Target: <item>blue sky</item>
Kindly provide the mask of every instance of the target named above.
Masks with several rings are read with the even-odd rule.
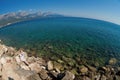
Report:
[[[10,12],[15,12],[21,10],[29,10],[31,9],[36,10],[40,10],[44,12],[48,12],[48,11],[52,12],[66,15],[71,16],[85,17],[99,19],[108,21],[113,22],[119,24],[120,24],[120,0],[0,0],[0,14],[2,14]]]

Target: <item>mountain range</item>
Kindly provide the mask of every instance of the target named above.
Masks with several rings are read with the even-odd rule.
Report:
[[[48,17],[52,17],[63,16],[61,15],[49,12],[47,12],[43,13],[39,11],[35,12],[25,11],[19,11],[17,12],[13,12],[0,15],[0,27],[7,26],[5,25],[10,25],[10,24],[22,21],[34,19],[39,18]]]

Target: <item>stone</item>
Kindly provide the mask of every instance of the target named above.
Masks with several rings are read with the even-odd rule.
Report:
[[[21,62],[20,57],[19,56],[15,56],[15,59],[18,64]]]
[[[86,76],[82,78],[84,79],[82,80],[92,80],[88,77]]]
[[[98,70],[96,68],[91,66],[87,65],[88,69],[93,72],[96,72]]]
[[[29,66],[28,66],[23,62],[22,62],[19,64],[22,69],[26,70],[30,70]]]
[[[41,80],[37,74],[29,70],[25,70],[20,68],[17,64],[13,63],[7,63],[3,65],[2,74],[2,80]],[[8,66],[9,66],[9,67],[8,68]]]
[[[29,64],[29,68],[33,71],[36,71],[34,72],[39,73],[42,69],[42,68],[39,64],[35,62],[36,63],[33,63]]]
[[[5,55],[1,57],[0,62],[3,66],[4,64],[13,62],[13,58]]]
[[[0,62],[0,77],[2,74],[2,64]]]
[[[46,79],[48,78],[48,72],[44,69],[42,69],[39,74],[40,74],[41,79],[45,80]]]
[[[74,80],[75,79],[75,75],[72,73],[68,71],[67,72],[66,70],[65,75],[62,79],[63,80]]]
[[[47,66],[48,71],[49,70],[53,70],[53,65],[52,61],[48,61]]]
[[[5,53],[6,53],[8,49],[7,49],[5,45],[1,45],[0,43],[0,57]]]
[[[73,68],[73,69],[69,71],[75,75],[79,75],[78,74],[77,70]]]
[[[55,71],[50,71],[50,73],[52,77],[52,78],[57,79],[59,73]]]
[[[101,80],[107,80],[107,77],[104,75],[102,75],[101,78]]]
[[[43,66],[46,66],[47,65],[45,60],[42,58],[37,57],[36,59],[35,57],[35,63],[36,61],[39,65]]]
[[[120,80],[120,76],[116,75],[115,78],[115,80]]]
[[[109,60],[109,64],[112,65],[116,64],[117,63],[117,59],[116,58],[112,58]]]
[[[81,66],[80,68],[80,72],[83,73],[84,73],[88,72],[88,68],[84,66]]]
[[[33,55],[32,57],[28,57],[27,62],[30,64],[35,62],[35,57]]]
[[[10,56],[14,56],[16,52],[16,50],[12,47],[7,47],[7,49],[8,49],[6,54]]]
[[[19,68],[19,66],[13,63],[7,63],[3,65],[2,72],[2,80],[10,80],[11,79],[16,80],[20,80],[19,75],[18,76],[15,72],[15,70]]]
[[[62,64],[56,62],[55,60],[53,63],[53,66],[55,70],[59,70],[60,71],[63,66],[64,65],[60,65]]]
[[[19,69],[15,71],[17,75],[18,74],[20,78],[21,79],[14,79],[17,80],[42,80],[39,76],[39,75],[32,71],[28,70]]]
[[[101,76],[99,73],[94,76],[94,80],[100,80]]]

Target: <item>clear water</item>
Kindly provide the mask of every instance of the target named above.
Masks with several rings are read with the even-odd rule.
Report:
[[[87,58],[85,59],[95,60],[99,60],[104,59],[102,60],[107,60],[112,57],[119,59],[120,55],[120,26],[118,25],[117,25],[103,21],[91,19],[84,18],[66,17],[54,17],[49,18],[45,18],[28,21],[26,21],[10,25],[0,29],[0,39],[7,45],[13,46],[19,48],[23,47],[23,48],[35,51],[36,52],[39,54],[46,56],[63,55],[69,56],[71,57],[76,55],[79,56]]]

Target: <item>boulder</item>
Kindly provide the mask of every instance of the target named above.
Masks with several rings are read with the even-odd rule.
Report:
[[[22,61],[19,65],[21,66],[19,67],[25,70],[30,70],[29,66],[28,66],[23,62]]]
[[[117,63],[117,59],[116,58],[112,58],[109,60],[109,64],[112,65],[116,64]]]
[[[104,75],[102,75],[101,78],[101,80],[107,80],[107,77]]]
[[[44,69],[42,69],[39,74],[40,74],[41,79],[46,80],[48,77],[48,72]]]
[[[84,73],[88,72],[88,68],[84,66],[80,66],[80,72],[83,73]]]
[[[0,62],[0,77],[2,74],[2,64]]]
[[[29,64],[29,68],[33,71],[36,71],[34,72],[38,73],[42,70],[42,66],[41,66],[37,63],[36,62],[34,63]]]
[[[5,53],[6,53],[8,49],[7,49],[5,45],[1,45],[0,43],[0,57]]]
[[[5,55],[1,57],[0,62],[2,65],[7,64],[5,63],[10,63],[14,61],[13,57],[10,57],[6,55]]]
[[[98,70],[94,67],[87,65],[87,67],[90,71],[95,72]]]
[[[72,73],[68,71],[67,72],[66,70],[65,75],[62,79],[63,80],[74,80],[75,79],[75,75]]]
[[[49,70],[53,70],[53,65],[52,61],[48,61],[47,66],[48,71]]]
[[[37,74],[35,72],[28,70],[21,69],[17,64],[13,63],[5,63],[7,64],[3,65],[2,74],[2,80],[41,80]],[[8,68],[8,66],[9,66],[9,67]]]
[[[29,70],[19,69],[14,72],[19,76],[20,79],[13,79],[16,80],[42,80],[37,73],[34,72]]]

